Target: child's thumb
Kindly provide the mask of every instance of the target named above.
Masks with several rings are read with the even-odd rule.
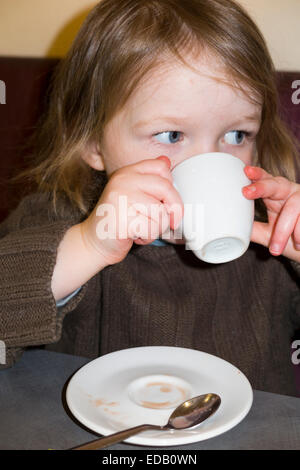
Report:
[[[163,155],[156,158],[162,160],[166,162],[169,168],[171,167],[171,163],[170,159],[166,156]]]

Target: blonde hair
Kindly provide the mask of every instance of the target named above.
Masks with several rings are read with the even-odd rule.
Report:
[[[262,123],[257,139],[257,164],[273,174],[295,179],[294,161],[296,150],[290,134],[278,116],[278,100],[274,66],[261,33],[243,8],[231,0],[102,0],[88,15],[67,55],[58,67],[52,86],[48,111],[37,134],[37,163],[29,173],[37,183],[40,191],[51,191],[55,204],[58,194],[64,193],[84,215],[91,209],[93,170],[81,158],[91,142],[100,143],[105,126],[119,109],[124,105],[143,77],[158,64],[161,58],[173,55],[184,61],[182,52],[207,51],[217,57],[223,65],[234,86],[246,87],[256,99],[262,103]]]

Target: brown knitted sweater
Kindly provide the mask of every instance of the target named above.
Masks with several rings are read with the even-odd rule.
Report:
[[[17,209],[0,227],[0,339],[6,341],[8,365],[12,365],[25,347],[44,344],[49,349],[93,358],[123,348],[152,345],[162,345],[192,348],[216,355],[232,363],[244,372],[255,389],[291,395],[296,394],[290,354],[290,345],[293,333],[300,325],[299,266],[282,257],[274,258],[262,247],[252,244],[242,257],[229,263],[213,265],[202,262],[183,246],[135,246],[121,263],[106,268],[91,279],[67,305],[58,310],[51,290],[51,279],[56,260],[57,247],[65,232],[70,226],[80,221],[80,215],[65,201],[61,201],[58,214],[54,215],[49,198],[45,195],[31,195],[23,200]]]

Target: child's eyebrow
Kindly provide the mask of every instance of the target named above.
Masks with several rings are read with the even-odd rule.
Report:
[[[182,123],[187,121],[189,117],[182,116],[178,117],[165,115],[167,116],[161,116],[154,116],[147,119],[138,121],[134,124],[133,128],[142,128],[151,125],[155,124],[168,125],[177,127],[182,125]],[[243,122],[250,121],[255,123],[260,124],[261,120],[261,112],[254,112],[254,113],[246,116],[242,116],[234,121],[233,126],[238,126]]]
[[[259,112],[257,112],[250,115],[244,116],[242,116],[234,121],[233,123],[232,121],[231,127],[237,126],[237,127],[244,123],[248,121],[255,123],[259,125],[261,124],[261,113]]]
[[[260,122],[261,120],[261,113],[259,112],[257,112],[250,115],[246,116],[245,116],[241,118],[242,120],[247,121],[247,120],[249,121]]]
[[[183,116],[180,117],[180,118],[172,116],[160,116],[156,117],[151,117],[146,120],[141,120],[134,123],[134,128],[139,128],[147,126],[155,123],[155,124],[159,123],[164,124],[168,124],[172,125],[179,126],[187,119]]]

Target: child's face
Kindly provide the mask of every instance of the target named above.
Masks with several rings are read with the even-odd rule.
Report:
[[[125,105],[106,126],[101,147],[101,157],[108,175],[122,167],[146,159],[156,158],[161,155],[167,155],[171,162],[171,169],[184,160],[196,154],[211,152],[223,152],[230,153],[241,159],[246,164],[251,164],[255,151],[256,136],[260,128],[261,107],[252,103],[247,97],[236,89],[206,76],[205,74],[218,78],[223,76],[215,61],[208,62],[191,60],[190,63],[197,71],[171,60],[169,62],[155,69],[131,96]]]

